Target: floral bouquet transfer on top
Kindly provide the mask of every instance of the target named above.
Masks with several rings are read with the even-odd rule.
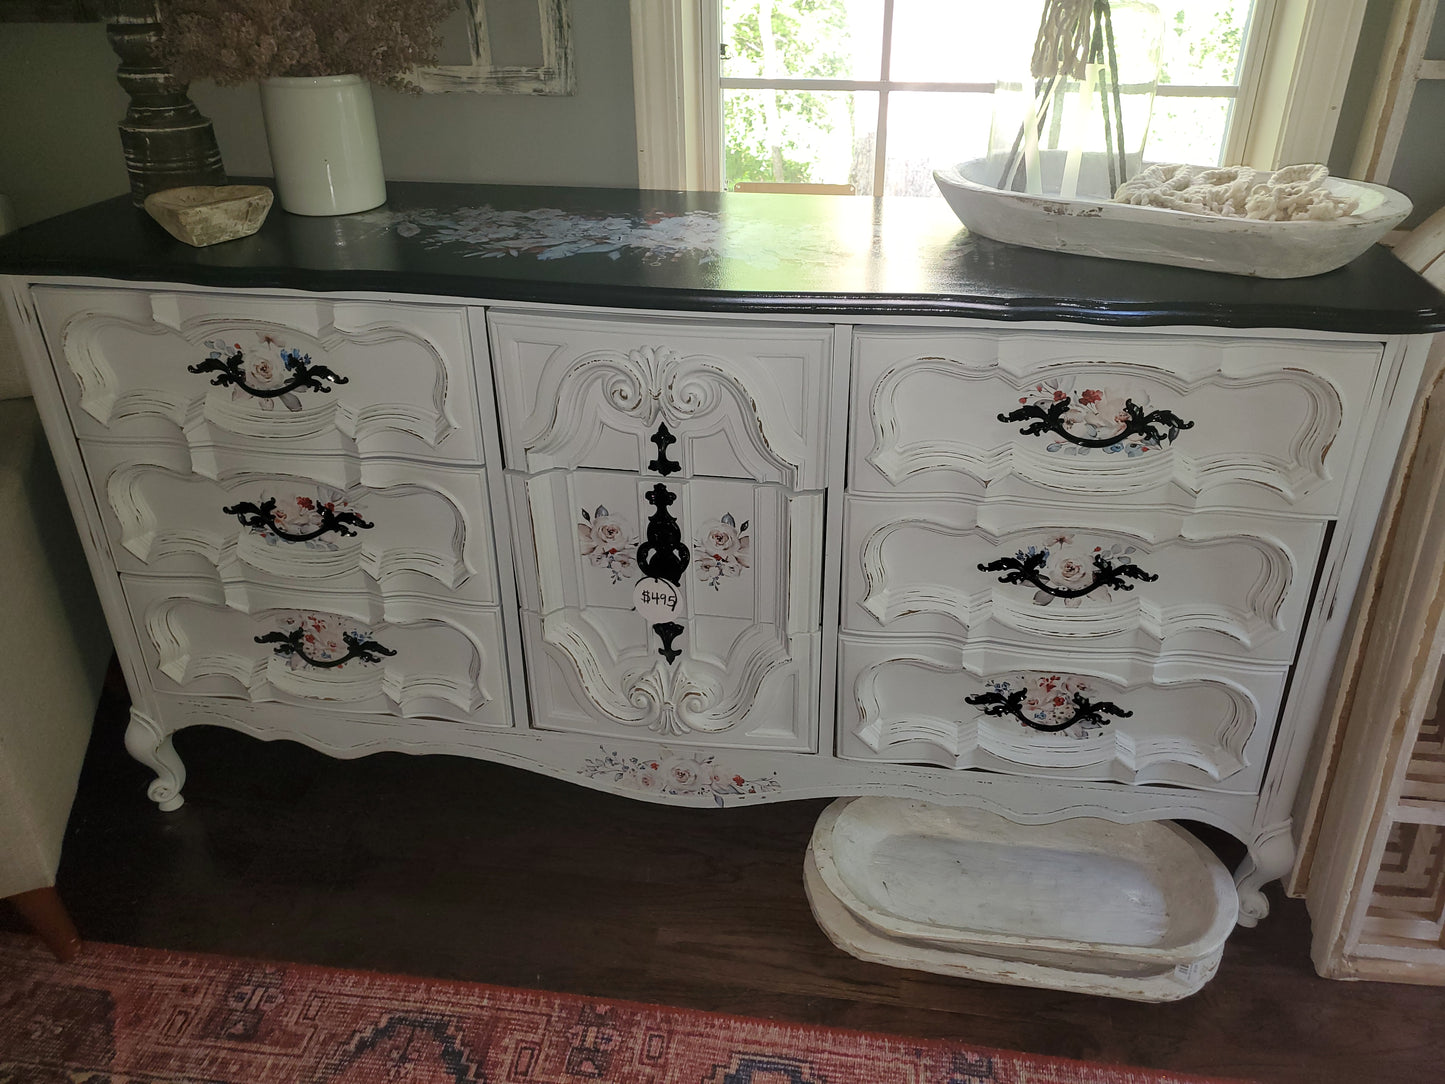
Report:
[[[1135,414],[1149,415],[1152,410],[1148,391],[1142,387],[1104,384],[1086,384],[1076,376],[1068,375],[1041,381],[1024,392],[1018,399],[1020,405],[1046,411],[1067,399],[1068,405],[1060,420],[1064,430],[1072,437],[1097,443],[1117,436],[1119,440],[1096,448],[1106,454],[1121,453],[1130,458],[1160,450],[1164,443],[1177,438],[1178,428],[1170,424],[1162,434],[1153,426],[1143,432],[1131,431],[1131,423],[1137,420],[1130,414],[1129,407],[1135,408]],[[1097,449],[1061,439],[1047,444],[1046,450],[1051,453],[1083,456]]]

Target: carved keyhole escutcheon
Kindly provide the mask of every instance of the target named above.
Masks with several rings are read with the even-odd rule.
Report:
[[[656,457],[648,463],[648,469],[665,477],[682,470],[681,463],[668,458],[667,449],[679,439],[671,433],[665,422],[660,422],[657,430],[649,439],[657,447],[658,453]]]

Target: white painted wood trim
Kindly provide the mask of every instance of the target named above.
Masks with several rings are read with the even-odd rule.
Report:
[[[681,190],[719,190],[722,176],[718,51],[719,47],[718,7],[710,0],[692,4],[681,0],[630,0],[639,187],[646,189]]]
[[[1240,143],[1232,144],[1239,154],[1228,159],[1266,169],[1302,162],[1324,162],[1329,155],[1362,23],[1367,0],[1276,0],[1267,28],[1268,42],[1258,75],[1257,88],[1241,106],[1244,132]]]
[[[1366,109],[1350,170],[1351,177],[1387,184],[1393,167],[1418,82],[1422,78],[1445,77],[1445,62],[1425,62],[1423,58],[1437,6],[1437,0],[1406,0],[1395,5],[1380,55],[1379,69]],[[1432,76],[1425,73],[1440,68],[1442,75]]]

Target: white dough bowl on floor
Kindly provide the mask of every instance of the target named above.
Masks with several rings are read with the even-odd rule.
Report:
[[[1329,193],[1359,199],[1358,212],[1330,221],[1271,221],[1193,213],[1165,208],[1115,203],[1111,200],[1102,155],[1085,155],[1077,198],[1059,196],[1065,152],[1044,152],[1042,196],[995,188],[1004,168],[1002,156],[974,159],[934,173],[936,183],[955,214],[971,232],[996,240],[1039,249],[1269,278],[1307,277],[1339,268],[1365,252],[1411,212],[1411,200],[1393,189],[1358,181],[1329,178],[1324,183]]]
[[[816,919],[837,946],[864,960],[950,975],[1151,1001],[1174,1000],[1195,992],[1215,974],[1225,941],[1237,921],[1238,897],[1227,870],[1199,839],[1169,822],[1122,824],[1087,817],[1043,825],[1021,825],[984,811],[886,797],[842,798],[829,806],[817,822],[805,863],[805,882]]]

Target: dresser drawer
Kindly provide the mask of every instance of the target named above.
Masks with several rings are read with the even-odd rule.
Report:
[[[496,605],[498,593],[485,477],[478,469],[434,465],[422,470],[405,461],[377,460],[369,462],[372,487],[339,488],[306,476],[307,458],[291,458],[292,474],[272,474],[249,471],[212,479],[188,472],[188,452],[177,444],[137,448],[131,444],[87,441],[81,448],[91,477],[95,480],[118,569],[127,572],[208,573],[219,577],[230,606],[248,611],[281,605],[309,586],[368,595],[374,617],[386,599],[421,594],[444,600]]]
[[[971,641],[1022,633],[1049,642],[1062,654],[1095,648],[1208,652],[1285,662],[1293,658],[1323,540],[1325,524],[1309,519],[1098,508],[1081,503],[1059,508],[1035,502],[853,497],[846,498],[843,628],[854,631],[947,636]]]
[[[126,576],[121,579],[128,603],[142,633],[141,644],[157,691],[249,698],[253,702],[276,701],[351,712],[437,718],[487,727],[510,727],[501,618],[497,608],[428,605],[423,614],[375,622],[365,616],[366,602],[343,595],[314,592],[292,606],[247,614],[227,607],[218,584],[192,578]]]
[[[665,475],[745,478],[807,490],[822,488],[826,477],[827,425],[833,332],[831,328],[688,322],[659,318],[643,320],[492,312],[488,316],[502,419],[504,457],[507,467],[532,472],[561,467],[594,467]]]
[[[947,333],[861,330],[854,344],[855,437],[850,464],[850,489],[875,492],[951,492],[974,496],[1013,491],[1073,497],[1097,495],[1218,507],[1228,505],[1328,514],[1337,511],[1374,399],[1383,354],[1380,342],[1316,342],[1151,334],[1121,336],[1090,332],[980,331]]]
[[[465,308],[202,293],[38,286],[35,299],[77,434],[83,438],[104,436],[152,439],[159,419],[179,429],[196,457],[196,469],[213,474],[214,448],[230,445],[264,446],[289,452],[412,455],[476,463],[483,455]]]
[[[1048,666],[1048,657],[1022,653],[974,666],[944,642],[846,635],[840,639],[839,755],[848,759],[974,769],[1035,777],[1111,781],[1128,784],[1163,783],[1249,794],[1257,790],[1288,669],[1212,663],[1162,665],[1149,674],[1123,675],[1111,664],[1074,657],[1066,670]]]

